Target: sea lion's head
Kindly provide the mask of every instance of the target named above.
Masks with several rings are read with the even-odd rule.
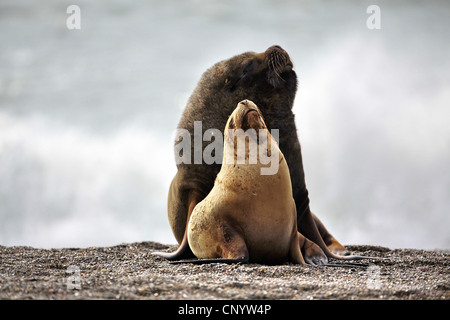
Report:
[[[261,168],[261,174],[265,174],[273,175],[278,171],[279,156],[283,157],[276,140],[274,140],[266,125],[262,114],[257,105],[250,100],[246,99],[238,103],[238,104],[228,119],[225,130],[224,163],[227,164],[241,163],[258,164]]]
[[[219,62],[205,72],[202,78],[200,87],[202,98],[210,97],[217,103],[223,104],[224,108],[232,103],[233,105],[244,99],[248,99],[253,101],[260,107],[264,114],[269,111],[277,109],[278,110],[284,106],[291,108],[294,100],[297,88],[297,77],[293,68],[293,64],[287,52],[279,46],[272,46],[260,53],[250,52],[246,52],[225,60]],[[213,102],[209,102],[204,101],[205,105]]]
[[[235,109],[229,118],[226,125],[225,129],[242,129],[245,131],[249,129],[255,129],[258,133],[259,129],[268,129],[265,123],[261,112],[257,105],[251,101],[246,99],[238,103]]]
[[[209,165],[199,167],[199,173],[204,174],[205,169],[211,177],[215,176],[220,169],[220,160],[223,156],[222,149],[218,147],[226,136],[223,130],[237,104],[245,99],[252,101],[253,109],[259,111],[251,111],[245,116],[241,114],[243,131],[247,132],[244,127],[257,127],[256,136],[260,145],[265,139],[259,139],[260,131],[269,132],[278,143],[278,131],[284,134],[280,137],[286,141],[290,137],[296,138],[292,109],[297,88],[297,78],[291,59],[285,50],[278,46],[272,46],[260,53],[248,52],[243,53],[217,63],[205,71],[188,101],[178,126],[180,130],[175,142],[177,155],[181,155],[177,160],[177,166],[205,163]],[[259,127],[257,114],[266,127],[261,131]],[[251,140],[255,135],[248,133]],[[239,116],[234,118],[234,126]],[[186,142],[186,148],[180,147]],[[206,162],[205,153],[209,157]],[[240,111],[236,109],[235,116]],[[200,142],[202,148],[200,153]],[[278,130],[276,133],[271,130]],[[192,163],[192,154],[194,158]]]
[[[287,52],[279,46],[270,46],[266,51],[261,53],[249,52],[244,53],[227,60],[227,65],[224,74],[224,85],[231,91],[240,89],[238,87],[247,86],[253,84],[264,87],[269,87],[278,89],[292,85],[292,81],[296,83],[296,76],[293,70],[293,65]]]

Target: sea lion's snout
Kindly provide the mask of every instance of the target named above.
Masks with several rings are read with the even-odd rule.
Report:
[[[266,53],[271,51],[274,50],[280,50],[284,52],[285,52],[283,48],[281,46],[277,45],[274,45],[270,47],[266,50]]]
[[[275,45],[268,48],[265,52],[265,62],[268,68],[267,77],[269,84],[276,88],[280,88],[284,86],[285,80],[282,75],[285,72],[293,70],[293,64],[287,52],[281,47],[277,45]]]
[[[248,100],[244,100],[239,102],[237,107],[234,113],[233,119],[233,123],[237,128],[241,128],[245,130],[252,128],[256,130],[266,128],[260,111],[256,105],[252,101]]]
[[[265,51],[266,60],[266,64],[267,62],[269,68],[271,68],[282,69],[287,67],[292,69],[293,65],[287,52],[281,47],[277,45],[275,45],[270,47]]]
[[[254,109],[250,109],[246,114],[245,116],[245,120],[248,127],[256,130],[264,128],[264,127],[260,119],[259,113],[255,110]]]
[[[254,110],[258,111],[259,110],[256,104],[250,100],[246,99],[239,102],[237,107],[240,108],[245,109]]]

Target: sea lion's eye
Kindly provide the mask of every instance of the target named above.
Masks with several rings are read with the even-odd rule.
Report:
[[[242,72],[244,74],[246,74],[252,71],[253,69],[254,64],[253,61],[251,61],[246,64],[245,65]]]
[[[235,75],[233,75],[232,79],[226,78],[225,81],[225,85],[232,91],[234,91],[242,79],[246,78],[246,77],[248,73],[253,71],[254,67],[254,65],[253,61],[244,61],[240,66],[240,68]]]

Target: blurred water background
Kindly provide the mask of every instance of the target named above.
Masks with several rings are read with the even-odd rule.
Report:
[[[214,63],[245,51],[263,51],[272,44],[281,45],[290,54],[299,78],[299,87],[294,108],[303,154],[306,177],[313,209],[333,234],[344,244],[370,244],[398,248],[450,249],[450,4],[445,1],[205,1],[99,0],[95,1],[1,0],[0,5],[0,245],[26,245],[38,247],[82,247],[111,245],[127,242],[152,240],[169,244],[176,243],[169,226],[166,212],[167,190],[176,170],[172,149],[172,137],[186,101],[203,72]],[[371,30],[366,27],[367,6],[377,4],[381,10],[381,30]],[[73,3],[81,8],[81,30],[68,30],[66,8]]]

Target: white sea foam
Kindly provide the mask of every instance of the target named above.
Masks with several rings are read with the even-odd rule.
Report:
[[[118,242],[157,239],[170,243],[170,230],[166,221],[166,201],[168,186],[175,172],[170,137],[165,141],[142,129],[133,127],[127,127],[107,136],[88,133],[77,128],[52,122],[45,118],[37,116],[30,118],[19,119],[0,112],[0,125],[2,129],[0,140],[0,189],[1,205],[0,213],[2,222],[0,236],[0,242],[6,244],[25,244],[29,243],[41,246],[87,246],[91,244],[113,244]],[[163,236],[163,228],[168,236]]]
[[[367,6],[374,3],[349,0],[338,4],[313,1],[283,1],[259,3],[257,11],[252,1],[76,1],[81,10],[81,30],[67,30],[67,3],[55,0],[0,0],[0,244],[53,247],[102,245],[148,240],[175,243],[167,219],[166,205],[168,188],[175,171],[172,136],[187,98],[204,70],[220,60],[245,51],[261,51],[277,43],[289,52],[300,81],[294,109],[302,147],[307,186],[310,192],[312,208],[342,243],[375,244],[391,247],[449,248],[450,200],[450,130],[447,123],[450,116],[450,59],[448,4],[443,1],[428,1],[418,4],[403,0],[393,5],[388,1],[377,2],[381,12],[381,30],[370,30],[366,28]]]

